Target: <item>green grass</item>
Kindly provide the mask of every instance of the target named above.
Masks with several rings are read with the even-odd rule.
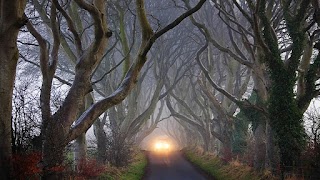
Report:
[[[190,150],[185,150],[183,151],[185,155],[190,162],[198,167],[204,171],[211,176],[218,180],[223,179],[228,179],[227,175],[222,173],[221,169],[222,165],[219,159],[215,157],[211,157],[210,155],[204,154],[203,155],[197,154]]]
[[[142,152],[140,152],[136,157],[134,161],[128,168],[126,172],[120,176],[120,179],[123,180],[141,180],[144,174],[146,165],[147,165],[147,160],[146,155]]]
[[[183,152],[187,159],[196,166],[203,170],[204,171],[211,176],[218,180],[268,180],[277,179],[270,175],[272,174],[267,172],[261,173],[256,172],[250,167],[240,163],[239,161],[233,161],[227,164],[221,162],[219,157],[213,155],[207,154],[201,154],[189,149],[184,149]]]
[[[134,158],[133,158],[131,163],[125,168],[121,168],[109,167],[106,173],[103,174],[97,179],[102,180],[141,180],[145,172],[145,168],[147,164],[147,158],[144,152],[140,151],[138,151]]]

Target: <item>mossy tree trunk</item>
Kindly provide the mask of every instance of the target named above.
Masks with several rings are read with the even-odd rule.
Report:
[[[280,151],[280,158],[282,169],[286,171],[298,164],[300,155],[304,142],[304,131],[302,123],[302,119],[303,111],[299,107],[294,93],[294,89],[296,82],[296,74],[306,41],[305,38],[305,19],[310,2],[309,0],[299,2],[299,4],[296,12],[292,13],[290,7],[290,1],[283,1],[282,5],[285,23],[288,30],[288,34],[291,38],[292,44],[291,57],[285,62],[282,60],[281,53],[278,46],[278,41],[270,24],[270,21],[266,14],[266,1],[264,0],[257,4],[257,11],[262,27],[263,31],[261,32],[255,31],[256,34],[259,39],[259,45],[262,47],[264,55],[264,59],[268,67],[271,81],[271,88],[268,107],[271,128],[275,131]]]

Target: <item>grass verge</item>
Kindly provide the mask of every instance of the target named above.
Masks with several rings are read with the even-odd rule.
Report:
[[[132,160],[130,164],[126,168],[122,168],[108,167],[105,173],[104,173],[97,179],[102,180],[141,180],[144,174],[146,165],[147,165],[147,158],[145,152],[139,150]]]
[[[229,163],[223,163],[220,159],[220,158],[214,155],[205,153],[204,154],[198,153],[195,151],[188,149],[184,149],[183,152],[185,156],[190,162],[204,171],[215,179],[218,180],[273,180],[278,179],[270,175],[272,174],[267,172],[259,173],[255,172],[252,168],[239,162],[240,161],[233,161]]]
[[[147,165],[147,158],[145,153],[141,151],[140,151],[134,159],[134,160],[130,166],[128,167],[126,172],[120,176],[120,179],[123,180],[141,180],[144,174],[146,165]]]

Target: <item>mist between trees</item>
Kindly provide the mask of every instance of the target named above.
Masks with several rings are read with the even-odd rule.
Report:
[[[41,152],[41,160],[38,165],[42,179],[58,179],[65,175],[68,168],[76,171],[79,163],[87,158],[95,158],[99,164],[111,164],[118,167],[126,166],[132,158],[135,147],[148,147],[153,138],[164,137],[172,139],[178,149],[185,147],[196,147],[217,155],[227,162],[236,158],[260,171],[270,171],[276,176],[283,178],[287,175],[296,174],[309,178],[317,177],[320,159],[319,139],[320,131],[319,113],[317,108],[308,108],[319,96],[320,59],[319,52],[319,2],[315,0],[272,0],[268,1],[242,0],[197,0],[154,0],[148,1],[114,0],[34,1],[1,0],[0,7],[0,134],[3,139],[0,143],[0,176],[10,178],[10,162],[15,154],[36,151]],[[90,127],[92,140],[87,139],[86,133]],[[66,171],[56,171],[62,166]]]

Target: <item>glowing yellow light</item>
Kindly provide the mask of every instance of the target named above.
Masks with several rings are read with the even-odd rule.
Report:
[[[159,142],[155,144],[156,149],[160,149],[163,148],[163,143]]]
[[[154,150],[158,152],[168,152],[170,149],[170,144],[167,142],[163,141],[159,141],[155,143],[154,146]]]

